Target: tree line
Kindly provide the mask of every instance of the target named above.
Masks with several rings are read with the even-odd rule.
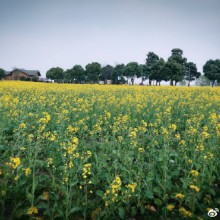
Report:
[[[103,81],[106,83],[107,80],[111,80],[113,84],[121,84],[126,83],[129,79],[133,86],[135,78],[141,78],[142,82],[141,83],[142,85],[145,80],[148,80],[148,84],[151,85],[153,81],[156,82],[156,85],[160,85],[161,81],[170,81],[170,85],[177,85],[178,82],[187,81],[188,87],[192,81],[201,76],[201,73],[197,71],[197,67],[195,63],[186,61],[188,60],[183,55],[183,50],[177,48],[171,49],[171,54],[167,61],[166,61],[153,52],[148,52],[146,59],[145,64],[140,64],[137,62],[130,62],[126,65],[124,64],[118,64],[115,66],[107,65],[101,68],[101,64],[97,62],[94,62],[87,64],[84,69],[81,65],[75,65],[70,69],[64,70],[59,67],[55,67],[48,70],[46,74],[47,78],[56,82],[71,83],[96,83],[99,81]],[[212,83],[212,87],[216,81],[220,83],[220,59],[213,60],[209,59],[203,67],[204,76],[208,78]],[[4,71],[0,68],[0,78],[4,77]]]
[[[122,64],[118,64],[114,67],[110,65],[107,65],[103,67],[97,62],[93,62],[86,65],[85,69],[80,65],[76,65],[72,68],[65,71],[61,67],[52,68],[46,72],[46,77],[50,79],[58,82],[79,83],[96,83],[99,81],[104,81],[111,80],[113,84],[118,84],[125,83],[128,78],[133,86],[135,78],[142,78],[142,83],[147,79],[150,86],[154,80],[156,83],[156,85],[160,85],[161,81],[170,81],[170,85],[175,85],[179,82],[186,80],[190,86],[190,83],[201,75],[201,73],[197,71],[197,67],[195,63],[186,61],[188,60],[183,55],[183,50],[176,48],[171,50],[171,55],[165,63],[165,60],[153,52],[149,52],[147,55],[145,64],[139,64],[136,62],[130,62],[126,65]],[[203,68],[206,77],[211,80],[213,85],[216,80],[220,82],[220,60],[210,60],[206,62]]]

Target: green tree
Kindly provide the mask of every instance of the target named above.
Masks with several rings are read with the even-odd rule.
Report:
[[[47,78],[56,81],[54,82],[58,82],[62,80],[64,76],[64,70],[62,68],[58,67],[54,68],[52,68],[47,71],[46,76]]]
[[[142,82],[139,84],[143,85],[143,84],[146,79],[146,74],[145,76],[146,70],[146,64],[141,64],[139,65],[141,69],[141,78]]]
[[[131,79],[132,86],[134,84],[134,80],[136,76],[138,79],[141,75],[141,70],[142,72],[140,65],[136,62],[129,62],[125,67],[124,71],[124,75],[129,79]]]
[[[87,63],[85,70],[86,68],[86,80],[89,82],[93,82],[93,83],[97,82],[100,76],[101,72],[101,65],[97,62],[93,62],[88,64]]]
[[[158,62],[157,62],[152,66],[151,71],[150,80],[154,80],[156,81],[156,85],[158,85],[159,82],[159,86],[162,80],[166,80],[165,76],[163,71],[165,66],[165,62],[163,58],[160,58]]]
[[[170,81],[170,85],[173,85],[174,81],[176,86],[177,82],[179,82],[183,80],[185,75],[185,68],[184,68],[186,64],[187,59],[183,57],[183,52],[182,50],[178,48],[175,48],[171,50],[171,55],[168,59],[166,67],[166,78],[167,80],[167,76]],[[168,67],[172,68],[171,69],[169,72]]]
[[[218,59],[214,60],[208,60],[204,66],[203,67],[203,72],[206,74],[204,74],[208,79],[212,81],[212,86],[214,86],[215,81],[220,82],[220,60]]]
[[[143,76],[145,79],[149,79],[149,85],[151,85],[153,78],[152,79],[153,70],[152,70],[154,66],[155,65],[156,65],[159,60],[159,56],[157,55],[153,52],[149,52],[147,55],[146,62],[146,66],[143,67]]]
[[[114,69],[111,65],[107,65],[107,66],[101,68],[101,73],[100,80],[102,80],[106,82],[106,80],[112,80],[113,72],[114,74]]]
[[[5,73],[5,71],[4,70],[0,68],[0,79],[1,81],[3,77],[4,79]]]
[[[85,71],[81,65],[76,65],[71,69],[66,70],[64,74],[65,75],[64,79],[70,82],[76,81],[74,82],[79,83],[81,84],[85,79]]]
[[[182,73],[183,72],[182,67],[181,65],[180,65],[176,62],[172,60],[168,60],[165,64],[164,69],[163,67],[164,79],[166,81],[170,80],[170,85],[174,86],[173,85],[174,80],[176,82],[175,85],[178,82],[183,80],[184,76]]]
[[[114,67],[114,71],[112,77],[113,84],[118,84],[125,81],[124,76],[123,78],[125,66],[124,64],[118,64]]]
[[[193,62],[188,62],[190,63],[186,63],[185,70],[185,78],[188,82],[188,86],[190,86],[190,82],[194,80],[200,76],[201,74],[201,73],[197,71],[196,63],[195,65]]]

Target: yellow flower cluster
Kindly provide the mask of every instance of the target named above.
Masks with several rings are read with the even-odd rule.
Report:
[[[13,157],[9,159],[11,160],[9,161],[11,162],[7,163],[7,165],[13,167],[11,168],[16,169],[21,163],[20,158],[18,157]]]
[[[27,215],[38,214],[38,210],[37,207],[34,206],[30,207],[27,211]]]
[[[179,199],[183,199],[185,196],[183,194],[179,193],[178,192],[175,196],[175,198]]]
[[[133,184],[128,184],[125,186],[131,190],[131,192],[135,192],[135,189],[137,185],[137,183],[131,183]]]
[[[121,188],[122,183],[120,177],[118,176],[116,176],[112,183],[111,182],[110,188],[108,191],[107,189],[104,195],[104,199],[107,200],[108,195],[109,196],[111,197],[111,201],[113,202],[117,202],[118,193]],[[105,205],[108,206],[108,201],[107,202],[106,200]]]
[[[27,169],[24,169],[25,174],[27,177],[30,173],[31,175],[31,169],[30,168],[25,168]]]
[[[84,164],[83,171],[82,175],[84,179],[87,179],[88,177],[89,174],[90,176],[91,172],[90,173],[92,165],[91,163],[86,163],[88,164]]]
[[[46,202],[49,198],[49,193],[47,192],[43,192],[42,199],[42,200],[46,200]]]
[[[194,185],[190,185],[190,188],[195,191],[198,192],[200,191],[200,188]]]
[[[191,218],[193,216],[192,212],[191,212],[187,210],[183,207],[182,206],[179,210],[180,214],[184,217],[187,218]]]
[[[176,207],[174,205],[170,204],[168,205],[167,206],[167,210],[170,211],[174,211],[172,210]]]
[[[144,148],[138,148],[138,151],[141,153],[145,152]]]
[[[190,174],[195,177],[199,176],[199,172],[196,170],[191,170]]]

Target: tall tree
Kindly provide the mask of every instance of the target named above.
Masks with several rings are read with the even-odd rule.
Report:
[[[100,79],[106,81],[107,80],[111,80],[114,72],[114,68],[110,65],[108,65],[106,66],[101,68],[101,74]]]
[[[147,75],[147,68],[146,64],[141,64],[139,65],[141,69],[141,81],[142,79],[141,85],[143,85],[144,81],[148,78],[146,77]]]
[[[200,76],[201,74],[201,73],[197,71],[197,69],[196,64],[195,64],[192,62],[188,62],[187,64],[186,62],[185,71],[185,78],[188,82],[188,86],[190,86],[190,82],[194,80]]]
[[[154,64],[151,69],[151,73],[150,78],[151,80],[155,80],[156,81],[156,85],[158,85],[158,82],[160,86],[160,82],[163,80],[166,80],[166,78],[163,71],[165,66],[165,62],[163,58],[160,58],[159,61]]]
[[[180,65],[176,62],[172,60],[168,60],[165,64],[164,69],[163,67],[164,79],[166,81],[170,80],[170,85],[174,86],[173,85],[174,80],[177,84],[178,81],[182,81],[184,77],[184,75],[182,73],[182,66]]]
[[[131,79],[132,86],[134,84],[134,80],[136,76],[138,79],[141,75],[141,69],[140,65],[136,62],[129,62],[125,67],[124,71],[124,75],[129,79]]]
[[[159,56],[157,55],[153,52],[149,52],[147,55],[146,61],[146,65],[143,69],[143,74],[145,78],[145,79],[149,79],[149,85],[151,85],[152,79],[153,70],[152,70],[154,66],[155,65],[156,65],[159,60]]]
[[[64,75],[64,70],[62,68],[58,67],[54,68],[52,68],[47,71],[46,76],[47,78],[53,80],[57,82],[63,79]]]
[[[101,73],[101,65],[97,62],[93,62],[86,65],[86,75],[87,81],[92,82],[97,82]]]
[[[218,59],[214,60],[208,60],[204,66],[203,67],[203,72],[206,74],[204,74],[208,79],[212,81],[212,86],[214,86],[215,81],[220,82],[220,60]]]
[[[74,77],[73,70],[71,69],[67,69],[64,73],[64,81],[67,82],[71,83],[74,82]]]
[[[82,83],[85,79],[85,74],[84,74],[85,72],[82,66],[80,65],[76,65],[71,69],[69,69],[65,71],[64,76],[65,74],[65,79],[68,81],[72,82],[75,81],[77,83]]]
[[[167,71],[170,82],[170,85],[173,85],[174,81],[176,86],[177,82],[183,81],[185,73],[185,69],[184,67],[186,63],[187,59],[183,57],[183,52],[182,50],[178,48],[175,48],[171,50],[171,56],[169,57],[167,63],[168,61],[167,67],[172,67],[171,68],[171,71]],[[165,69],[168,70],[167,68]]]
[[[2,80],[2,79],[5,75],[5,71],[4,70],[0,68],[0,80]]]
[[[113,84],[118,84],[122,81],[123,81],[124,78],[123,78],[125,66],[124,64],[118,64],[114,67],[114,71],[112,76]]]

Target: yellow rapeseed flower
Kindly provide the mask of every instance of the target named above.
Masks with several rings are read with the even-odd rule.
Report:
[[[138,148],[138,151],[141,153],[145,152],[144,148]]]
[[[132,192],[135,192],[135,189],[137,185],[137,183],[134,183],[126,185],[127,188],[131,189]]]
[[[182,206],[179,210],[180,213],[183,217],[190,218],[193,216],[192,212],[191,212],[187,210],[183,207]]]
[[[33,206],[29,208],[27,212],[27,215],[38,214],[38,209],[34,206]]]
[[[167,209],[168,211],[172,211],[175,207],[174,205],[170,204],[168,206],[167,204]]]
[[[194,185],[190,185],[190,188],[197,192],[201,191],[200,190],[200,188]]]
[[[179,199],[183,199],[185,196],[183,194],[179,193],[178,192],[175,196],[175,198]]]
[[[19,127],[22,129],[26,128],[26,124],[25,123],[21,123]]]
[[[190,174],[195,177],[199,176],[199,172],[195,170],[191,170]]]
[[[25,174],[27,177],[30,173],[31,175],[31,169],[30,168],[26,168],[25,170]]]
[[[19,166],[21,162],[19,157],[12,157],[14,158],[10,158],[10,163],[7,164],[9,165],[14,169],[15,169]]]
[[[47,192],[43,192],[42,199],[43,200],[48,200],[49,198],[49,193]]]

